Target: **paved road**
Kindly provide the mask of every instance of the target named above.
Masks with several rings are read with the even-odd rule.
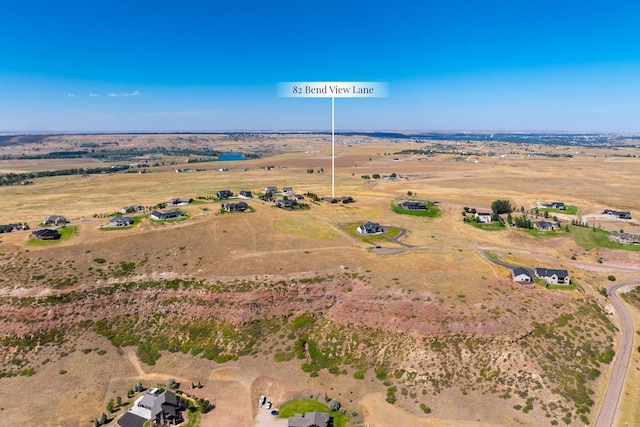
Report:
[[[619,296],[616,293],[620,288],[631,285],[640,285],[640,282],[628,282],[608,286],[607,290],[609,298],[620,319],[620,327],[621,333],[618,348],[613,363],[613,367],[611,377],[597,418],[595,423],[595,427],[609,427],[613,426],[629,364],[631,355],[633,349],[634,329],[631,315]]]

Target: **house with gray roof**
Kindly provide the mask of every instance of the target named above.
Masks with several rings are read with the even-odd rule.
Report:
[[[331,418],[329,413],[323,412],[319,412],[315,411],[313,412],[306,412],[304,415],[300,414],[296,414],[288,420],[288,427],[328,427],[330,423]]]
[[[541,232],[553,231],[555,228],[554,224],[550,222],[546,221],[539,221],[535,223],[535,225],[536,229]]]
[[[398,206],[406,210],[427,210],[427,206],[426,203],[417,201],[407,201],[400,203]]]
[[[122,216],[118,215],[110,219],[108,226],[111,227],[125,227],[130,226],[134,223],[133,222],[132,218],[128,216]]]
[[[241,201],[237,203],[226,203],[224,206],[225,211],[228,212],[242,212],[246,211],[249,207],[248,204],[243,201]]]
[[[366,223],[361,225],[355,230],[359,233],[364,234],[379,234],[384,232],[384,231],[383,227],[378,223],[368,222]]]
[[[65,225],[69,222],[64,216],[56,215],[50,215],[43,220],[42,224],[45,225],[54,225],[56,226]]]
[[[176,219],[185,217],[185,215],[182,211],[178,210],[173,211],[163,212],[156,210],[155,210],[150,214],[150,218],[156,220],[160,221],[172,219]]]
[[[512,270],[512,277],[515,282],[522,284],[528,284],[533,282],[533,278],[531,273],[530,271],[526,269],[521,267],[517,267]]]
[[[140,212],[144,211],[144,207],[140,205],[132,205],[128,206],[124,206],[118,211],[123,214],[133,213]]]
[[[561,284],[568,285],[571,283],[569,275],[567,270],[553,269],[539,268],[535,268],[534,274],[537,278],[544,279],[547,284]]]

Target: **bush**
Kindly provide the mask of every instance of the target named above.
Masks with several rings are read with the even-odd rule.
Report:
[[[613,275],[609,275],[608,278],[609,281],[615,281],[616,279],[617,278]]]
[[[420,403],[420,409],[426,414],[430,414],[432,412],[431,408],[427,406],[423,403]]]
[[[365,375],[365,371],[356,371],[353,375],[354,378],[356,379],[363,380]],[[640,346],[639,348],[639,353],[640,351]]]
[[[329,406],[329,409],[333,412],[339,411],[341,407],[341,406],[340,402],[334,399],[331,399],[328,406]]]

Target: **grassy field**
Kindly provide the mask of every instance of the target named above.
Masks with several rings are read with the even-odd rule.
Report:
[[[546,212],[556,214],[558,214],[577,215],[578,211],[578,210],[577,206],[566,206],[566,210],[561,210],[554,208],[537,208],[536,210],[543,213]]]
[[[100,414],[115,389],[123,396],[134,379],[169,375],[206,384],[201,393],[216,400],[233,387],[237,402],[253,401],[262,381],[276,403],[311,394],[335,396],[350,412],[359,412],[364,426],[390,408],[437,424],[480,420],[503,425],[548,425],[553,421],[575,427],[582,424],[581,415],[593,419],[592,402],[599,400],[616,331],[602,310],[605,300],[597,292],[608,274],[629,278],[640,263],[630,247],[611,246],[603,232],[578,227],[549,239],[500,226],[473,224],[504,233],[481,233],[463,223],[460,213],[465,205],[485,212],[495,199],[507,199],[516,206],[533,206],[541,200],[567,199],[566,188],[582,213],[600,212],[604,206],[632,211],[638,217],[640,200],[628,197],[640,183],[638,158],[603,163],[602,155],[618,154],[617,150],[583,148],[586,154],[571,158],[572,175],[562,174],[568,160],[544,157],[545,151],[563,155],[567,148],[469,142],[467,150],[477,150],[481,163],[453,161],[457,145],[442,141],[383,140],[367,136],[339,136],[335,194],[353,196],[355,204],[312,204],[311,209],[292,213],[253,198],[251,215],[217,215],[220,204],[209,199],[180,208],[189,214],[189,221],[155,223],[144,220],[124,233],[100,232],[99,225],[124,205],[152,206],[175,197],[211,197],[219,189],[261,191],[267,186],[293,186],[297,193],[331,194],[329,140],[326,135],[91,135],[97,145],[118,138],[122,149],[148,145],[209,148],[270,147],[261,159],[224,163],[230,170],[222,173],[215,162],[196,163],[197,173],[174,173],[187,159],[163,158],[144,172],[37,178],[32,185],[0,187],[3,204],[0,223],[27,222],[34,224],[50,214],[65,215],[78,230],[55,244],[30,245],[26,232],[3,234],[0,250],[1,355],[0,400],[30,403],[6,406],[1,414],[8,425],[64,425]],[[508,270],[484,259],[479,248],[493,257],[520,265],[568,269],[585,292],[558,292],[541,286],[525,288],[511,282]],[[437,202],[438,215],[428,219],[395,213],[388,205],[409,192]],[[202,417],[202,425],[253,425],[251,408],[226,415],[222,406]],[[361,236],[354,229],[366,220],[391,225],[385,235]],[[39,149],[61,149],[65,143],[83,144],[85,135],[44,141]],[[382,393],[381,408],[359,406],[369,393]],[[438,154],[423,157],[390,153],[432,147]],[[397,173],[398,179],[362,180],[361,175]],[[379,256],[368,249],[381,243],[397,252]],[[392,241],[403,228],[402,242],[416,247],[406,248]],[[640,225],[625,221],[625,231],[639,230]],[[142,368],[131,362],[130,353],[136,356]],[[104,349],[84,354],[79,348]],[[428,416],[420,405],[434,411]]]
[[[313,411],[330,413],[330,415],[333,419],[333,427],[347,427],[349,419],[347,415],[341,413],[336,411],[330,411],[328,406],[315,400],[303,399],[297,399],[280,404],[278,418],[289,418],[297,414],[303,414],[307,412],[313,412]]]
[[[71,238],[75,236],[79,233],[79,226],[65,226],[57,229],[60,235],[60,239],[50,240],[40,240],[33,238],[29,239],[28,245],[33,246],[49,246]]]
[[[579,227],[575,226],[571,228],[571,232],[577,244],[586,249],[602,248],[632,251],[640,251],[640,245],[628,245],[613,241],[609,237],[610,233],[608,231],[586,227]]]

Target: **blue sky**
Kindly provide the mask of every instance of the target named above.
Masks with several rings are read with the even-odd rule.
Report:
[[[388,98],[336,100],[336,129],[341,130],[504,130],[640,132],[640,5],[632,1],[548,0],[535,1],[336,1],[308,2],[116,0],[3,1],[0,29],[0,131],[175,131],[330,130],[331,99],[277,98],[277,83],[291,81],[381,81],[389,84]]]

